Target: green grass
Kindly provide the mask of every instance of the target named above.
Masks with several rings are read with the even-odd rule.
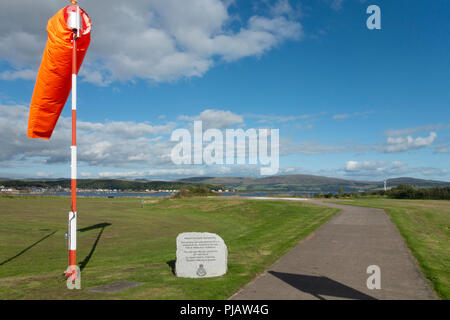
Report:
[[[67,241],[63,238],[67,228],[69,199],[61,197],[0,197],[0,299],[226,299],[273,263],[303,238],[330,218],[338,210],[291,201],[272,201],[208,198],[146,200],[145,208],[141,208],[141,199],[137,198],[80,198],[78,208],[79,213],[78,224],[79,229],[97,225],[97,228],[78,233],[78,265],[84,261],[85,266],[81,274],[81,290],[68,290],[62,274],[67,266]],[[228,273],[223,277],[199,279],[178,278],[173,275],[171,267],[174,262],[176,245],[175,240],[178,233],[192,231],[219,233],[228,246]],[[89,292],[87,288],[109,283],[115,281],[141,281],[143,285],[114,294]]]
[[[428,279],[438,296],[443,299],[450,299],[450,201],[440,200],[406,200],[390,199],[379,197],[373,198],[365,198],[355,199],[348,201],[340,201],[335,203],[345,203],[353,205],[385,209],[389,214],[392,220],[405,240],[408,246],[415,257],[424,275]]]

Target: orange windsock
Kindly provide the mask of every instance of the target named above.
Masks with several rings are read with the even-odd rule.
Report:
[[[27,135],[31,138],[40,138],[49,139],[51,135],[69,95],[71,90],[72,66],[72,53],[74,32],[67,27],[67,23],[69,16],[69,12],[76,10],[76,6],[71,5],[62,9],[49,20],[47,26],[48,38],[37,77],[31,102],[30,107]],[[80,7],[81,23],[81,29],[78,37],[76,41],[77,53],[76,59],[77,63],[76,70],[77,74],[80,68],[89,45],[90,41],[91,22],[89,16]]]

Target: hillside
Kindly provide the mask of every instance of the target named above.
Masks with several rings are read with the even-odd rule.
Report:
[[[311,175],[306,175],[299,174],[295,175],[283,175],[258,178],[232,177],[196,177],[177,180],[180,182],[190,183],[220,184],[230,188],[242,191],[283,191],[316,192],[338,192],[341,187],[346,192],[355,192],[379,189],[384,187],[384,181],[368,181],[350,180]],[[388,188],[402,184],[418,187],[450,186],[450,182],[438,181],[404,177],[398,178],[388,179]]]
[[[384,181],[368,181],[350,180],[311,175],[286,175],[272,176],[260,178],[240,177],[194,177],[171,181],[128,180],[124,179],[80,179],[77,183],[79,189],[110,189],[140,191],[150,190],[173,189],[178,189],[183,186],[194,185],[205,185],[210,189],[233,189],[239,191],[276,191],[285,192],[289,191],[300,192],[337,192],[342,188],[344,192],[356,192],[380,189],[384,187]],[[51,189],[66,188],[70,188],[70,179],[36,180],[32,179],[28,180],[0,179],[0,186],[19,189],[28,189],[32,187]],[[411,185],[415,187],[425,187],[450,186],[449,182],[402,177],[388,180],[388,187],[393,187],[401,184],[406,185]]]
[[[81,189],[107,189],[128,190],[139,191],[169,189],[178,189],[183,186],[190,185],[198,185],[196,183],[173,181],[143,181],[115,179],[79,179],[77,182],[77,187]],[[32,187],[41,188],[70,188],[70,179],[40,180],[14,180],[11,179],[7,180],[0,180],[0,186],[1,186],[19,189],[27,189]],[[207,187],[214,188],[217,186],[211,186],[207,184]]]

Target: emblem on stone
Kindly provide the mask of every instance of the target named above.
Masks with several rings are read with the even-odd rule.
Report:
[[[198,269],[197,270],[196,274],[201,277],[205,276],[206,274],[206,270],[204,268],[203,264],[200,264]]]

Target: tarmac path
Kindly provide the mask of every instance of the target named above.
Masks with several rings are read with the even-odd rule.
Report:
[[[248,300],[331,299],[436,299],[435,295],[425,280],[403,239],[385,211],[378,209],[328,203],[316,200],[307,200],[311,203],[341,209],[335,216],[282,257],[265,272],[232,296],[232,300]],[[367,268],[372,265],[380,266],[380,289],[368,289],[367,280],[373,273],[367,273]]]

